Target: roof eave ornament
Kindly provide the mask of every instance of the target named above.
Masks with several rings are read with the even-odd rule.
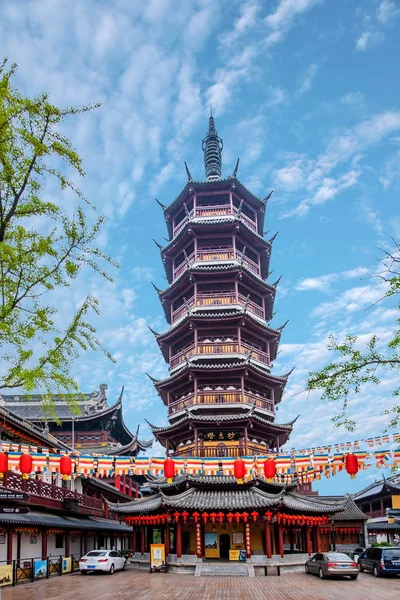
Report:
[[[223,148],[223,141],[218,135],[215,126],[214,118],[211,111],[209,119],[209,125],[207,134],[202,143],[202,147],[204,154],[205,173],[207,182],[220,181],[221,177],[222,159],[221,155]]]

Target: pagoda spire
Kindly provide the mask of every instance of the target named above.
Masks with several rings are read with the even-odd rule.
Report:
[[[204,154],[205,175],[208,182],[221,180],[221,173],[222,159],[221,155],[223,147],[223,141],[218,135],[215,126],[214,118],[211,111],[208,130],[206,137],[202,140],[202,147]]]

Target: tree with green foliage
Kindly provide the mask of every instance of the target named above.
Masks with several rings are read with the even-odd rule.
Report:
[[[357,336],[347,335],[343,341],[338,341],[332,334],[328,348],[334,355],[333,361],[319,371],[310,373],[307,385],[307,391],[317,390],[322,391],[321,399],[341,403],[340,412],[332,418],[337,427],[343,425],[350,431],[354,431],[356,422],[348,417],[349,397],[353,394],[362,394],[363,386],[370,383],[379,385],[387,370],[400,372],[400,302],[397,306],[398,315],[393,326],[393,334],[389,342],[383,345],[377,335],[372,335],[364,349],[360,349]],[[385,283],[385,291],[383,296],[378,302],[400,294],[400,244],[395,243],[395,250],[392,254],[384,251],[385,258],[382,262],[382,271],[374,275]],[[400,404],[396,404],[393,408],[384,411],[388,416],[388,428],[396,427],[400,421]],[[400,397],[400,387],[396,386],[392,393],[394,397]]]
[[[71,395],[79,390],[77,384],[71,373],[71,364],[83,351],[100,349],[111,357],[97,338],[95,329],[88,321],[89,312],[98,312],[98,300],[89,294],[62,329],[55,324],[57,309],[52,293],[59,288],[68,288],[81,271],[88,268],[111,281],[106,269],[115,263],[104,253],[96,247],[95,242],[104,221],[102,216],[95,216],[90,225],[84,209],[95,210],[65,173],[68,169],[84,177],[82,161],[67,138],[60,131],[62,123],[67,119],[95,109],[98,105],[61,109],[53,105],[45,93],[33,99],[24,97],[11,84],[17,65],[9,67],[6,59],[0,67],[0,287],[1,300],[0,321],[0,388],[22,388],[28,392],[37,388]],[[62,210],[61,202],[47,201],[44,187],[52,178],[62,190],[71,190],[76,198],[74,210]]]

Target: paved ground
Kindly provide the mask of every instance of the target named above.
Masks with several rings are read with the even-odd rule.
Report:
[[[8,588],[3,590],[3,600],[134,600],[138,599],[143,600],[370,600],[394,600],[400,597],[400,578],[375,578],[371,574],[362,573],[356,582],[346,579],[320,581],[316,576],[299,573],[286,574],[280,577],[233,578],[227,577],[198,577],[175,574],[151,574],[135,570],[130,570],[112,575],[95,574],[85,577],[78,574],[52,578],[48,580],[31,584],[24,584],[12,589]]]

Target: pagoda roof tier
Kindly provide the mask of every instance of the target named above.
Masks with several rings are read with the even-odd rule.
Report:
[[[166,493],[160,489],[157,493],[143,499],[135,500],[123,504],[106,502],[113,512],[124,515],[142,515],[163,509],[180,509],[197,511],[222,510],[231,511],[255,509],[275,509],[281,511],[285,509],[294,514],[298,513],[302,514],[306,513],[315,515],[326,514],[331,515],[342,512],[345,508],[343,502],[325,502],[315,497],[303,496],[285,488],[276,493],[271,493],[263,490],[255,479],[252,485],[233,484],[230,489],[223,489],[218,485],[214,485],[219,476],[215,476],[207,488],[200,488],[189,482],[190,488],[180,493]]]
[[[202,488],[206,487],[215,486],[228,489],[236,486],[237,482],[236,478],[232,475],[220,475],[216,476],[206,475],[193,475],[188,474],[175,477],[171,483],[164,477],[147,476],[147,480],[149,488],[159,491],[170,490],[173,492],[181,488],[185,490],[188,484],[194,487]],[[285,488],[295,489],[298,483],[296,479],[290,483],[283,483],[276,480],[268,481],[264,478],[258,476],[250,480],[246,480],[242,483],[243,488],[248,487],[255,484],[269,491],[277,492]]]
[[[70,451],[70,447],[56,438],[48,432],[32,423],[24,419],[22,419],[20,415],[4,407],[0,406],[0,414],[3,436],[20,439],[22,444],[31,444],[48,448],[52,448]]]
[[[163,247],[158,244],[161,254],[168,281],[171,283],[174,279],[173,259],[199,234],[204,236],[207,230],[208,235],[214,234],[223,235],[234,235],[239,233],[244,243],[249,245],[252,250],[260,253],[261,268],[259,275],[256,271],[258,267],[247,261],[246,256],[242,257],[238,249],[235,254],[232,247],[225,249],[236,255],[235,258],[215,260],[209,259],[202,261],[203,255],[199,253],[188,256],[188,261],[196,268],[205,263],[209,265],[210,263],[225,264],[233,263],[238,265],[242,260],[244,268],[255,273],[257,277],[263,280],[268,276],[271,251],[273,238],[267,241],[252,232],[247,226],[240,226],[238,222],[230,221],[223,223],[212,223],[210,228],[210,222],[205,223],[203,222],[197,223],[190,221],[168,245]],[[218,225],[218,229],[213,229],[213,225]]]
[[[138,436],[138,429],[136,435],[131,433],[124,421],[122,411],[123,388],[117,401],[113,406],[108,406],[106,396],[107,385],[100,385],[100,391],[89,394],[82,394],[73,399],[75,410],[81,410],[81,415],[74,414],[70,409],[68,398],[60,395],[54,395],[50,409],[46,411],[46,402],[48,402],[48,395],[28,395],[24,396],[14,395],[2,396],[6,407],[12,407],[15,413],[29,422],[47,424],[56,433],[66,432],[73,421],[75,431],[90,429],[104,429],[106,424],[110,424],[110,433],[115,441],[97,447],[95,452],[105,454],[134,454],[141,450],[145,450],[152,446],[152,441],[139,441]],[[81,450],[89,451],[89,447],[84,445]]]
[[[254,292],[264,296],[269,292],[274,297],[276,293],[276,288],[280,280],[271,284],[265,281],[245,266],[245,264],[239,264],[238,261],[222,263],[212,263],[209,261],[192,265],[186,270],[166,288],[163,290],[156,288],[160,298],[163,303],[172,299],[170,298],[175,298],[179,289],[188,287],[189,282],[210,283],[221,281],[221,274],[226,275],[230,273],[235,274],[236,278],[242,282],[246,282],[250,283]]]
[[[367,499],[374,498],[377,496],[385,495],[385,494],[389,495],[393,494],[400,495],[400,479],[399,475],[395,475],[386,479],[384,476],[382,479],[371,484],[354,494],[354,500],[357,502],[363,501]]]
[[[253,377],[262,381],[263,385],[267,385],[275,390],[275,404],[280,402],[284,387],[291,372],[281,376],[272,375],[268,370],[255,364],[249,356],[248,358],[240,360],[236,359],[235,360],[209,364],[203,363],[192,363],[189,359],[172,374],[163,380],[157,380],[149,376],[156,388],[163,398],[165,403],[165,393],[176,388],[176,384],[184,381],[188,381],[193,374],[201,374],[208,373],[212,376],[217,376],[220,371],[228,372],[231,376],[235,371],[239,374],[246,370],[247,377],[250,373]]]
[[[270,445],[274,443],[278,437],[281,445],[285,444],[289,437],[296,419],[289,423],[285,424],[276,423],[269,419],[258,410],[253,408],[239,414],[216,414],[198,415],[186,409],[185,414],[174,420],[170,419],[170,425],[163,427],[157,427],[149,423],[153,433],[161,444],[165,446],[167,440],[178,451],[181,444],[187,444],[190,437],[194,435],[193,430],[193,425],[198,430],[207,430],[211,428],[226,426],[233,427],[246,427],[251,429],[251,438],[257,439]]]
[[[241,310],[226,311],[198,312],[186,316],[170,327],[166,332],[158,333],[150,328],[153,333],[167,363],[169,362],[169,344],[174,342],[179,336],[183,336],[197,326],[207,327],[207,320],[218,318],[218,324],[224,325],[226,324],[239,326],[241,323],[246,327],[246,331],[251,331],[255,334],[261,335],[264,340],[268,340],[270,344],[271,361],[275,360],[282,330],[282,328],[273,328],[258,319],[251,318],[251,313]]]
[[[262,217],[259,220],[258,233],[262,235],[265,214],[266,202],[253,194],[234,176],[216,181],[192,181],[188,182],[175,199],[169,206],[163,206],[164,213],[170,237],[173,238],[172,221],[171,217],[179,210],[185,201],[195,193],[212,191],[220,191],[234,189],[237,195],[241,197],[246,202]]]

